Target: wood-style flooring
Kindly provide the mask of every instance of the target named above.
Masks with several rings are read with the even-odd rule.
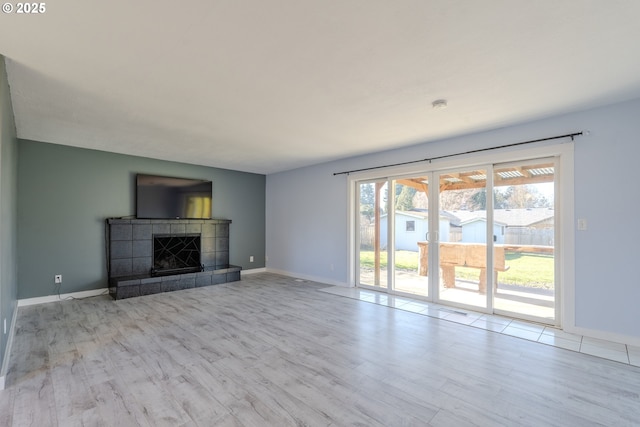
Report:
[[[539,426],[640,425],[640,368],[492,332],[322,292],[324,284],[304,282],[268,273],[246,275],[240,282],[116,301],[106,296],[19,308],[6,391],[0,391],[0,426],[455,426]]]

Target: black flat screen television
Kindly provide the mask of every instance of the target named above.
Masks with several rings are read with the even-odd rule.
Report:
[[[140,174],[136,175],[136,217],[143,219],[210,219],[212,214],[212,181]]]

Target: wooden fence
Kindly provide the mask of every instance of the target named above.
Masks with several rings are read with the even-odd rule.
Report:
[[[510,245],[526,245],[549,246],[554,246],[554,229],[517,228],[507,228],[505,236],[505,244]]]
[[[360,248],[374,248],[374,241],[375,229],[373,225],[360,226]],[[417,252],[417,245],[416,250]]]

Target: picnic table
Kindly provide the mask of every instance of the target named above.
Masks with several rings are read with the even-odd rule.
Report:
[[[467,267],[479,269],[479,293],[486,293],[486,271],[487,249],[486,244],[470,243],[457,242],[457,243],[443,242],[439,244],[439,254],[440,266],[442,273],[442,280],[445,288],[455,288],[455,267]],[[497,273],[507,271],[509,267],[505,265],[505,249],[504,245],[494,244],[494,290],[497,286]],[[418,242],[419,254],[419,274],[425,277],[428,273],[428,242],[423,241]]]

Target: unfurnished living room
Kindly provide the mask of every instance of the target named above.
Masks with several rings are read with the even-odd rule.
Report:
[[[63,1],[30,3],[4,1],[0,15],[0,426],[640,426],[640,281],[637,277],[640,199],[635,191],[640,153],[640,2],[635,0],[337,1]]]

